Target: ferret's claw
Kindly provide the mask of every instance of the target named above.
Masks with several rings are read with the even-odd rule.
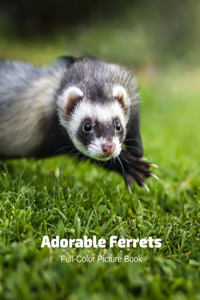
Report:
[[[143,184],[143,188],[144,186],[147,191],[148,193],[149,191],[149,190],[148,186],[144,183]]]
[[[150,167],[160,168],[155,164],[152,164],[151,162]]]
[[[131,195],[132,193],[132,191],[130,186],[128,185],[127,187],[130,193]]]
[[[155,179],[159,180],[159,176],[158,178],[154,173],[151,173],[150,177],[154,177]]]
[[[158,168],[158,166],[150,162],[146,161],[144,161],[144,158],[137,158],[132,155],[123,149],[123,158],[126,158],[123,162],[124,168],[124,178],[126,185],[130,193],[130,187],[133,181],[135,181],[136,182],[138,186],[142,187],[143,186],[149,193],[149,189],[147,186],[144,182],[145,177],[146,178],[153,177],[159,180],[159,178],[153,173],[149,170],[152,166]]]

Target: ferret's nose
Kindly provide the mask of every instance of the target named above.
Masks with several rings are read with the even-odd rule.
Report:
[[[112,142],[108,142],[106,143],[101,145],[102,147],[103,153],[106,154],[113,154],[116,148],[116,144]]]

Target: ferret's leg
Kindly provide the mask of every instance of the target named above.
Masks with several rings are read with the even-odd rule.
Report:
[[[127,186],[129,189],[134,180],[138,185],[139,186],[143,187],[142,186],[146,187],[146,185],[144,181],[144,178],[152,177],[154,176],[152,172],[148,169],[154,165],[148,162],[145,162],[140,159],[134,157],[131,154],[124,150],[122,150],[119,156],[113,161],[110,160],[106,162],[103,162],[99,161],[100,165],[101,165],[106,169],[113,171],[115,171],[122,175]]]
[[[143,154],[143,150],[142,141],[140,133],[140,126],[139,115],[137,111],[135,114],[131,116],[127,125],[127,133],[124,143],[125,141],[125,144],[127,152],[131,153],[134,157],[139,158],[141,158]]]

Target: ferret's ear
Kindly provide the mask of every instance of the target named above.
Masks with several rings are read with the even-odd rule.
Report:
[[[67,89],[64,94],[64,98],[63,107],[65,111],[67,114],[68,115],[72,114],[76,105],[83,99],[83,92],[77,87],[71,87]]]
[[[127,110],[128,98],[127,92],[126,91],[123,87],[119,85],[120,86],[115,86],[113,89],[113,95],[114,99],[116,99],[120,104],[125,111]]]

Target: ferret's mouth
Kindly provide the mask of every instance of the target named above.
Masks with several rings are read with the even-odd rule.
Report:
[[[102,160],[107,160],[113,157],[113,155],[111,154],[100,154],[102,155],[98,155],[97,158],[97,159]]]
[[[101,154],[97,156],[96,157],[97,160],[101,160],[105,161],[110,159],[113,158],[113,154]]]

